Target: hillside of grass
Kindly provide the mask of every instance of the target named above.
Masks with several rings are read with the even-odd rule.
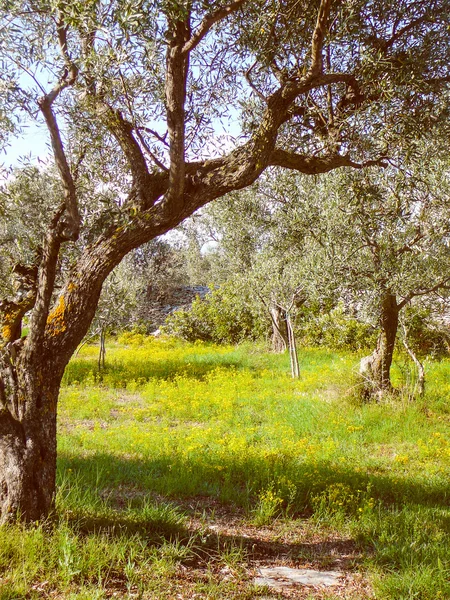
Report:
[[[47,523],[29,528],[10,526],[0,529],[0,600],[19,598],[293,598],[350,599],[371,598],[396,600],[450,598],[450,402],[450,361],[426,362],[427,385],[425,398],[412,399],[406,390],[380,403],[364,404],[356,399],[355,382],[359,356],[320,349],[300,350],[301,379],[291,380],[287,356],[269,354],[254,345],[231,347],[194,344],[129,334],[108,345],[105,370],[97,371],[97,346],[85,346],[66,369],[59,410],[57,513]],[[304,588],[280,592],[253,586],[256,568],[273,564],[343,571],[342,585],[331,590]],[[412,376],[406,358],[398,356],[394,376],[398,388],[411,382]]]

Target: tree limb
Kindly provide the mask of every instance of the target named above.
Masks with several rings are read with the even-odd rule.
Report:
[[[399,248],[395,251],[396,256],[400,256],[404,254],[413,250],[412,246],[413,246],[426,236],[425,235],[425,234],[420,231],[420,228],[414,239],[409,242],[406,243]]]
[[[136,134],[144,149],[150,157],[155,164],[162,170],[167,171],[169,170],[158,158],[151,150],[149,146],[144,138],[141,133],[139,128],[135,127]]]
[[[441,289],[450,289],[450,276],[446,276],[433,286],[432,287],[414,291],[407,295],[398,305],[399,309],[401,309],[409,303],[414,297],[427,295],[437,291]]]
[[[247,0],[237,0],[237,1],[220,8],[210,14],[205,16],[197,29],[184,45],[181,52],[186,55],[192,51],[208,33],[214,24],[222,20],[239,9]]]
[[[147,162],[139,144],[133,136],[133,130],[137,131],[139,138],[139,133],[135,125],[127,120],[123,115],[121,111],[109,105],[96,90],[95,81],[90,73],[85,74],[87,85],[87,97],[93,103],[88,105],[88,109],[94,107],[95,112],[105,126],[115,138],[119,144],[128,162],[133,181],[133,186],[138,193],[140,202],[143,202],[146,195],[146,191],[148,187],[148,178],[149,174]],[[93,31],[87,34],[81,35],[83,51],[86,57],[90,52],[95,53],[94,43],[96,32]],[[130,113],[133,119],[133,112],[123,76],[119,68],[119,74]]]
[[[78,69],[75,64],[71,61],[67,48],[67,27],[63,25],[61,21],[58,21],[57,28],[59,44],[66,66],[64,74],[51,91],[38,100],[39,107],[45,119],[50,136],[53,152],[58,170],[60,174],[64,190],[65,202],[68,219],[67,229],[66,233],[67,239],[76,240],[79,234],[80,220],[76,196],[76,190],[70,168],[68,164],[56,118],[52,108],[53,103],[64,89],[74,84],[78,75]]]
[[[167,204],[172,206],[175,211],[180,209],[184,190],[185,166],[185,110],[187,78],[189,66],[189,52],[183,52],[184,45],[190,38],[189,15],[185,21],[177,20],[173,22],[169,19],[169,32],[171,40],[169,43],[166,55],[166,69],[165,92],[167,119],[170,146],[169,151],[170,162],[169,171],[169,187],[165,200]]]
[[[141,201],[145,198],[148,187],[148,182],[149,174],[147,162],[139,145],[133,134],[134,127],[132,123],[125,119],[120,111],[111,107],[107,103],[96,96],[93,96],[93,101],[96,107],[97,114],[101,119],[104,124],[116,139],[125,155],[133,178],[133,185],[139,193]]]
[[[322,53],[324,40],[327,29],[332,0],[321,0],[315,28],[312,36],[311,53],[311,62],[308,74],[310,76],[317,76],[323,72],[323,58]]]
[[[316,157],[289,152],[279,148],[275,148],[272,152],[269,161],[270,166],[278,166],[298,171],[307,174],[314,174],[325,173],[337,168],[346,166],[358,169],[361,169],[373,166],[386,167],[387,165],[384,160],[384,157],[378,159],[365,161],[358,163],[351,160],[348,156],[344,156],[337,154],[333,154],[322,157]]]
[[[385,51],[391,47],[406,33],[407,33],[419,25],[426,22],[430,20],[429,14],[425,14],[413,20],[397,31],[387,40],[377,40],[379,48]]]
[[[44,338],[44,334],[54,287],[60,247],[62,242],[65,238],[63,232],[65,225],[61,218],[64,213],[65,206],[61,205],[54,215],[48,229],[43,247],[41,262],[39,268],[37,282],[37,291],[36,300],[32,315],[29,335],[26,341],[26,349],[28,354],[36,353],[41,351],[41,345]]]
[[[75,240],[78,238],[80,223],[80,218],[76,196],[76,188],[68,162],[65,153],[60,133],[56,119],[52,109],[52,102],[66,85],[59,85],[54,88],[50,94],[38,100],[39,107],[44,116],[51,139],[51,143],[56,164],[61,177],[62,183],[64,190],[65,203],[68,219],[67,227],[65,233],[66,239]]]
[[[265,103],[267,102],[267,98],[262,93],[256,86],[253,82],[251,78],[251,73],[256,64],[256,60],[251,67],[245,72],[245,78],[248,83],[250,87],[261,100]]]
[[[158,133],[152,129],[145,126],[141,126],[135,125],[136,129],[144,131],[152,135],[167,147],[169,147],[169,145],[166,140],[167,134],[167,130],[163,137]]]
[[[0,334],[3,345],[14,342],[21,337],[22,319],[27,312],[32,309],[36,301],[37,287],[37,279],[38,269],[37,264],[29,266],[28,265],[16,264],[13,270],[14,285],[16,296],[13,300],[9,300],[5,299],[0,302],[0,325],[1,329]]]

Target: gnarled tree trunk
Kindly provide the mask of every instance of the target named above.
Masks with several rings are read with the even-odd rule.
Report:
[[[397,303],[396,296],[388,290],[383,297],[381,305],[381,314],[380,323],[381,329],[378,338],[376,348],[372,354],[362,359],[360,365],[360,373],[364,380],[364,391],[367,396],[380,396],[393,390],[390,377],[390,372],[398,327],[399,317],[399,307]]]
[[[63,371],[60,365],[47,365],[38,356],[31,360],[21,352],[20,343],[2,349],[0,361],[0,523],[19,518],[26,521],[36,521],[48,515],[53,503],[55,491],[56,453],[56,407],[60,383]]]

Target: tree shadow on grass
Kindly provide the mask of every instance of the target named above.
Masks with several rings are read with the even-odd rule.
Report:
[[[182,561],[185,566],[196,569],[209,569],[214,562],[220,562],[223,554],[238,548],[243,561],[254,566],[304,561],[319,568],[354,570],[363,558],[361,548],[355,539],[324,539],[308,541],[278,540],[276,535],[270,539],[258,535],[258,528],[253,526],[227,527],[226,513],[237,515],[233,508],[216,501],[210,502],[204,496],[192,498],[166,498],[148,491],[121,487],[116,495],[107,490],[108,508],[95,514],[81,507],[77,510],[62,511],[59,518],[81,536],[96,534],[112,537],[140,539],[148,547],[160,547],[166,543],[173,543],[193,549]],[[162,511],[156,518],[146,510],[150,498],[150,504],[157,504]],[[216,530],[216,509],[221,506],[221,527]],[[195,517],[202,511],[202,525]],[[106,490],[92,490],[96,493],[104,494]],[[164,512],[171,514],[169,519],[164,519]]]
[[[75,473],[84,487],[103,497],[106,504],[118,511],[134,508],[138,510],[146,501],[156,498],[169,498],[172,506],[186,507],[187,501],[201,509],[203,499],[211,498],[231,507],[239,507],[242,513],[249,512],[257,502],[261,491],[272,488],[279,496],[283,497],[282,482],[287,481],[295,487],[295,499],[292,504],[293,517],[309,517],[312,513],[312,499],[325,493],[332,486],[340,485],[346,494],[362,494],[379,502],[384,509],[400,509],[408,504],[430,509],[440,509],[444,512],[435,516],[444,530],[450,532],[450,515],[443,514],[449,509],[450,485],[443,481],[419,482],[385,474],[365,472],[320,461],[310,462],[287,461],[284,456],[278,461],[241,456],[221,462],[219,471],[216,464],[205,464],[204,458],[197,461],[176,456],[150,457],[143,459],[119,457],[103,453],[87,456],[73,456],[60,454],[58,461],[59,476],[70,482],[71,476]]]
[[[222,581],[226,557],[235,557],[250,586],[258,567],[285,565],[343,572],[341,591],[356,585],[360,597],[371,597],[370,584],[363,574],[368,561],[403,573],[404,563],[434,569],[435,553],[445,552],[430,545],[430,555],[417,553],[417,535],[423,533],[427,548],[427,530],[433,535],[450,534],[450,486],[442,482],[417,482],[379,473],[364,473],[350,467],[341,467],[323,462],[257,460],[248,456],[238,456],[223,462],[219,471],[192,458],[190,465],[179,456],[140,459],[113,456],[103,453],[75,457],[62,453],[59,458],[59,478],[70,488],[72,477],[77,487],[84,487],[90,497],[101,499],[100,510],[90,511],[79,502],[75,511],[71,510],[70,499],[61,503],[60,515],[63,520],[69,515],[70,526],[82,536],[97,532],[141,542],[146,552],[161,553],[173,542],[176,549],[181,549],[179,564],[191,580],[200,581],[214,573],[215,580]],[[327,495],[332,486],[358,495],[358,490],[379,502],[366,523],[368,531],[353,530],[324,522],[309,519],[316,507],[313,498]],[[261,490],[275,490],[284,477],[296,486],[296,495],[289,519],[275,521],[268,527],[251,525],[250,518],[261,497]],[[151,506],[162,507],[162,512],[152,512]],[[306,476],[313,473],[314,480]]]

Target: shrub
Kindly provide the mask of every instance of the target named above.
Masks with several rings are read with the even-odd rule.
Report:
[[[314,346],[325,346],[331,349],[356,351],[363,349],[371,349],[375,347],[378,331],[372,326],[362,322],[346,314],[343,304],[339,304],[338,306],[328,312],[313,316],[301,323],[298,334],[299,339],[303,345]]]
[[[267,331],[267,321],[262,318],[242,294],[233,288],[233,282],[229,282],[213,290],[203,299],[197,296],[189,310],[179,310],[169,315],[163,328],[164,332],[180,337],[190,342],[198,340],[209,342],[234,344],[242,342],[246,339],[255,340],[263,336]]]

